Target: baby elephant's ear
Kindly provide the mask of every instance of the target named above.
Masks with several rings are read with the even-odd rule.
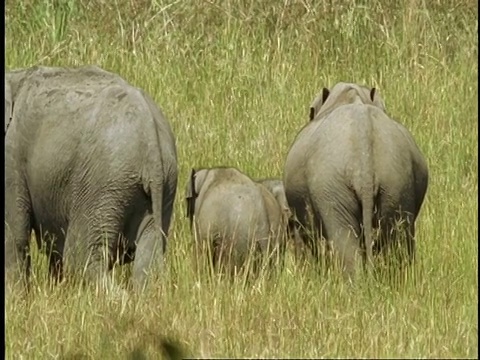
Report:
[[[310,112],[309,119],[310,121],[314,120],[314,119],[318,113],[322,105],[324,104],[330,93],[328,89],[327,88],[323,88],[321,93],[317,95],[315,99],[313,101],[310,106]]]
[[[5,100],[5,114],[4,121],[5,135],[12,119],[13,111],[13,102],[10,85],[8,81],[6,79],[5,82],[5,92],[4,96]]]
[[[192,167],[192,169],[189,180],[187,184],[185,198],[186,196],[186,217],[190,219],[190,226],[193,226],[193,220],[195,204],[195,200],[197,196],[195,188],[195,177],[196,171]]]
[[[385,111],[385,105],[383,100],[376,89],[377,88],[372,88],[370,91],[370,98],[374,105]]]
[[[185,194],[186,199],[190,199],[196,197],[195,182],[195,178],[196,170],[193,168],[192,167],[190,176],[189,181],[186,188],[186,196]]]

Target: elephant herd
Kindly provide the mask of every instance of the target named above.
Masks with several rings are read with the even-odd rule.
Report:
[[[5,266],[8,284],[28,278],[30,270],[30,238],[33,229],[38,247],[48,255],[50,275],[59,280],[67,273],[81,272],[84,279],[93,281],[106,274],[116,263],[125,264],[133,262],[132,283],[138,291],[144,287],[148,276],[163,260],[177,191],[178,171],[176,140],[167,119],[149,95],[129,84],[119,76],[95,66],[74,68],[36,67],[5,72]],[[237,168],[223,167],[192,169],[186,187],[186,211],[197,249],[209,249],[209,254],[197,253],[197,258],[208,258],[216,268],[237,271],[249,262],[255,270],[266,260],[267,265],[281,268],[289,239],[304,244],[318,259],[320,242],[337,255],[346,276],[353,279],[358,263],[370,264],[376,255],[385,255],[398,244],[405,249],[409,264],[415,259],[415,221],[425,197],[428,181],[427,164],[409,131],[386,114],[384,103],[375,89],[348,83],[338,83],[331,90],[323,89],[310,106],[310,120],[299,132],[286,157],[283,179],[253,179]]]

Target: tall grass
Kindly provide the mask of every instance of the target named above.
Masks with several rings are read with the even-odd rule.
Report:
[[[138,348],[151,358],[159,358],[154,340],[159,334],[177,338],[193,357],[360,357],[467,358],[477,357],[478,247],[477,174],[478,170],[477,1],[377,1],[329,0],[241,1],[88,0],[6,0],[6,61],[7,69],[37,65],[72,66],[92,63],[115,72],[150,93],[169,118],[177,139],[180,174],[178,195],[169,242],[166,269],[145,297],[123,296],[99,297],[96,292],[63,285],[48,287],[45,258],[35,253],[34,292],[27,299],[13,296],[6,304],[6,356],[10,359],[71,358],[142,358]],[[192,271],[192,239],[185,214],[183,192],[192,166],[235,165],[253,177],[281,176],[286,154],[298,130],[308,121],[308,105],[322,86],[330,87],[341,80],[376,86],[385,100],[388,113],[410,129],[429,162],[430,183],[426,200],[417,223],[418,263],[415,269],[416,281],[399,288],[384,282],[372,282],[352,291],[334,276],[326,278],[309,268],[300,268],[289,256],[286,270],[275,280],[261,280],[247,287],[227,282],[207,282]]]

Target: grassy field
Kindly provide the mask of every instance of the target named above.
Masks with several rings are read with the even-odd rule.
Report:
[[[34,290],[28,299],[13,296],[6,304],[6,353],[8,359],[159,359],[156,342],[162,335],[176,339],[191,357],[470,358],[477,357],[478,243],[478,177],[477,2],[472,0],[446,1],[346,1],[334,0],[236,1],[58,0],[6,0],[6,65],[8,69],[37,65],[74,66],[91,63],[115,72],[150,93],[167,115],[176,135],[180,172],[178,190],[165,271],[144,298],[104,296],[63,285],[47,286],[45,258],[35,255]],[[366,283],[353,291],[335,277],[323,277],[308,267],[300,268],[289,254],[286,270],[274,280],[262,279],[245,288],[238,283],[210,282],[192,271],[192,242],[184,207],[184,189],[191,166],[235,165],[254,177],[281,176],[286,154],[298,130],[308,121],[308,105],[322,86],[330,87],[342,80],[377,87],[391,116],[409,128],[428,160],[431,180],[424,206],[417,223],[418,259],[413,280],[399,288],[383,281]]]

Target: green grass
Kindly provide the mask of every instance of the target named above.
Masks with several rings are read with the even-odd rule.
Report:
[[[159,357],[154,340],[164,335],[178,340],[192,357],[344,357],[474,358],[478,356],[477,319],[478,286],[477,157],[478,126],[477,77],[477,2],[472,0],[452,1],[272,1],[166,1],[6,0],[6,61],[7,69],[37,65],[74,66],[93,63],[116,73],[150,93],[169,118],[177,139],[180,176],[165,273],[143,298],[103,296],[66,285],[47,286],[45,258],[35,255],[34,292],[28,299],[14,296],[6,303],[6,353],[8,359],[91,358],[142,358],[139,349],[152,359]],[[208,282],[192,272],[192,242],[184,207],[184,189],[191,167],[223,165],[235,165],[253,177],[281,176],[286,154],[298,130],[308,121],[308,105],[322,86],[330,87],[343,80],[377,87],[385,100],[388,113],[409,128],[426,157],[430,168],[430,184],[424,206],[417,223],[418,263],[415,269],[416,281],[399,288],[384,282],[370,282],[352,292],[334,277],[326,277],[300,267],[289,256],[286,271],[275,280],[261,280],[245,288],[236,283]]]

